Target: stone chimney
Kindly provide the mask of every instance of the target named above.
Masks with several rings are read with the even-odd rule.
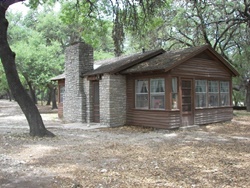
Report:
[[[83,79],[81,76],[82,74],[87,72],[93,70],[93,48],[89,45],[81,42],[70,45],[66,48],[65,53],[65,94],[63,106],[63,117],[66,122],[86,122],[86,94],[84,90]]]

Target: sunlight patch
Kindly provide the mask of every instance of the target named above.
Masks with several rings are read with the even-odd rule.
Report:
[[[176,137],[178,135],[176,133],[172,133],[170,134],[165,134],[164,136],[168,138]]]

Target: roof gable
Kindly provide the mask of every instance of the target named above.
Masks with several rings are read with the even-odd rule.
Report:
[[[193,47],[180,50],[170,51],[168,51],[149,60],[143,62],[121,72],[124,74],[140,72],[157,71],[164,71],[166,72],[176,67],[190,59],[196,56],[198,56],[204,53],[205,52],[208,57],[207,58],[215,60],[215,59],[219,61],[235,76],[239,75],[239,73],[223,58],[214,50],[208,45],[202,45],[204,46]]]

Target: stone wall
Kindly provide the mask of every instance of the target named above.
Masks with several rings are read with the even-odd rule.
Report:
[[[100,122],[101,124],[111,126],[111,127],[116,126],[121,126],[125,124],[126,120],[126,77],[122,75],[116,75],[104,74],[101,79],[100,82]]]
[[[84,43],[77,43],[66,48],[65,56],[65,94],[63,108],[63,117],[66,122],[87,122],[86,116],[87,118],[86,111],[86,91],[83,89],[87,89],[83,85],[83,79],[81,78],[81,74],[93,70],[93,49],[91,46]]]

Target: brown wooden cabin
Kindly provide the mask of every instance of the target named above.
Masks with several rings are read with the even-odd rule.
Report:
[[[200,125],[231,120],[233,118],[232,97],[232,77],[238,75],[238,72],[216,52],[208,45],[190,48],[182,50],[166,52],[146,61],[136,65],[122,72],[127,75],[127,124],[137,125],[141,125],[159,128],[176,128],[181,126],[196,125]],[[143,84],[148,85],[145,90]],[[147,102],[143,101],[146,97]]]
[[[172,51],[157,50],[136,54],[115,60],[96,69],[82,74],[83,79],[86,78],[89,82],[94,83],[98,82],[98,86],[100,88],[100,99],[105,97],[106,94],[105,87],[101,86],[107,76],[104,75],[113,75],[109,82],[110,87],[115,87],[111,90],[106,90],[113,93],[109,93],[109,107],[115,108],[113,117],[119,115],[119,109],[125,109],[125,124],[169,129],[192,125],[200,125],[231,120],[233,118],[232,95],[232,77],[239,75],[237,71],[220,55],[208,45],[195,47]],[[106,113],[105,110],[99,109],[98,116],[101,122],[108,118],[100,113]],[[120,97],[119,92],[126,92],[124,100]],[[124,83],[119,80],[125,78],[125,87],[116,83]],[[58,83],[63,89],[64,81],[59,79]],[[119,107],[123,100],[126,108]],[[101,108],[106,105],[100,105]],[[122,100],[119,105],[119,100]],[[96,118],[94,117],[90,121]]]

